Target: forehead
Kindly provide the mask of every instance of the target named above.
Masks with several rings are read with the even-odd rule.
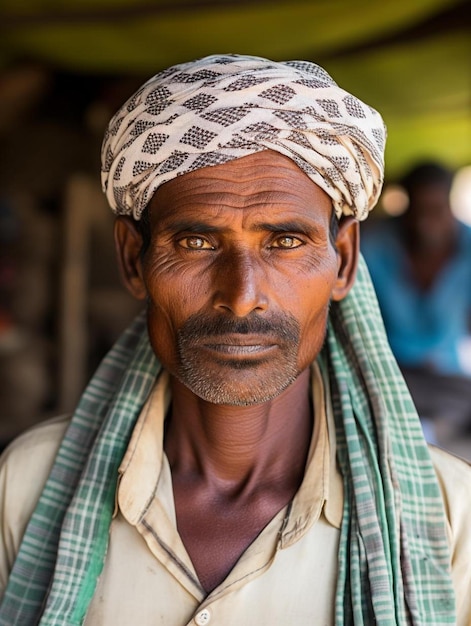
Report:
[[[246,214],[262,213],[266,219],[281,213],[293,213],[318,221],[330,220],[332,209],[332,202],[329,196],[317,185],[289,158],[271,150],[263,151],[230,161],[224,164],[200,169],[180,176],[162,185],[156,192],[150,204],[151,219],[160,221],[175,218],[192,211],[197,211],[199,216],[222,216],[225,210],[233,210],[244,209]]]

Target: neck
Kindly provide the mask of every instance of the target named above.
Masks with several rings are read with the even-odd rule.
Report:
[[[173,473],[196,476],[218,488],[251,489],[278,480],[299,484],[303,474],[312,431],[312,412],[310,392],[310,372],[306,369],[291,386],[270,402],[252,406],[231,406],[210,404],[196,396],[177,380],[172,377],[172,410],[165,441],[165,448]]]

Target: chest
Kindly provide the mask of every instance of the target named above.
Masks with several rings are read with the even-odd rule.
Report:
[[[185,491],[181,492],[177,489],[175,493],[175,506],[178,532],[204,590],[209,593],[224,581],[241,557],[269,523],[279,514],[278,526],[283,526],[283,512],[289,500],[289,494],[262,500],[255,498],[241,502],[228,499],[218,499],[196,494],[192,497]]]
[[[251,544],[225,579],[209,596],[198,586],[192,566],[174,527],[174,534],[168,534],[165,521],[160,516],[160,524],[151,516],[143,519],[137,527],[131,526],[119,515],[112,523],[110,541],[104,568],[85,621],[85,626],[129,626],[134,623],[143,626],[195,626],[197,617],[206,610],[210,617],[209,625],[223,624],[227,626],[258,626],[262,624],[276,624],[282,626],[312,623],[333,626],[333,617],[339,532],[321,517],[307,533],[287,549],[278,549],[279,518],[270,523]]]

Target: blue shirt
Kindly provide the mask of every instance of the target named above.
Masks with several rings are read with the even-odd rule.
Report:
[[[431,288],[425,291],[418,287],[411,277],[407,256],[399,234],[397,220],[390,219],[362,232],[361,249],[368,265],[377,294],[385,325],[391,347],[400,365],[411,367],[429,365],[439,372],[449,374],[460,374],[467,373],[460,361],[459,348],[465,338],[469,336],[469,324],[471,304],[471,228],[459,222],[458,242],[455,254],[442,269]]]

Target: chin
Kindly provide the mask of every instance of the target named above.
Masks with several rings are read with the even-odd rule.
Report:
[[[179,380],[196,395],[203,400],[213,404],[233,406],[251,406],[271,401],[278,396],[294,382],[298,375],[298,371],[291,368],[289,371],[273,371],[270,376],[259,374],[247,376],[247,372],[238,371],[231,374],[230,372],[225,376],[215,376],[208,372],[198,372],[192,371],[184,373],[180,372],[178,376]]]

